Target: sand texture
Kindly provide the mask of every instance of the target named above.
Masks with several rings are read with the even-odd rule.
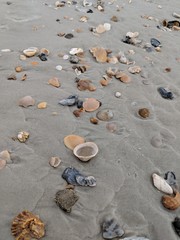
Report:
[[[116,218],[119,224],[125,231],[124,237],[135,235],[145,237],[151,240],[174,240],[179,239],[171,224],[175,217],[180,215],[180,209],[172,211],[165,209],[161,203],[162,192],[158,191],[152,184],[152,173],[156,173],[163,177],[167,171],[174,171],[180,185],[180,83],[179,75],[180,63],[180,31],[163,28],[160,23],[164,19],[169,20],[179,20],[172,16],[173,12],[180,13],[180,4],[178,0],[134,0],[130,1],[126,0],[104,1],[104,11],[100,11],[93,6],[83,7],[82,0],[73,5],[71,1],[66,1],[65,7],[55,8],[55,1],[49,0],[17,0],[8,2],[1,0],[0,9],[0,151],[8,150],[12,160],[7,162],[6,167],[0,170],[0,240],[10,240],[15,238],[11,235],[11,224],[14,217],[24,210],[28,210],[39,216],[45,224],[46,230],[43,240],[103,240],[101,226],[105,217]],[[98,182],[96,187],[86,187],[76,186],[75,190],[79,199],[72,208],[71,213],[66,213],[57,206],[54,200],[56,192],[64,188],[67,184],[61,175],[66,168],[73,166],[86,176],[94,176]],[[65,136],[72,134],[80,135],[87,141],[95,142],[99,148],[98,154],[89,162],[83,163],[74,156],[72,150],[66,148],[63,141]],[[81,112],[80,118],[75,117],[73,112],[77,107],[62,106],[57,102],[73,94],[77,94],[82,101],[88,98],[95,98],[101,102],[100,108],[93,112]],[[132,64],[97,62],[88,49],[99,47],[113,51],[109,56],[117,56],[120,51],[124,53],[128,60]],[[75,64],[70,63],[69,59],[63,59],[63,55],[69,55],[70,48],[83,48],[84,54],[77,66],[87,66],[87,70],[78,77],[72,68]],[[114,117],[108,121],[117,124],[116,132],[110,132],[106,127],[107,121],[100,121],[95,125],[90,122],[90,117],[95,117],[99,109],[107,109],[113,111]],[[131,82],[124,83],[113,77],[107,86],[102,86],[100,82],[109,67],[119,69],[131,77]],[[41,61],[38,55],[20,61],[20,56],[27,47],[47,48],[50,52],[46,61]],[[81,91],[77,88],[76,77],[91,80],[96,89],[95,91]],[[127,32],[139,32],[137,39],[143,40],[140,46],[127,44],[122,41]],[[19,99],[25,96],[31,96],[35,101],[35,105],[25,108],[18,105]],[[103,33],[97,33],[90,30],[103,23],[111,23],[111,29]],[[164,99],[156,89],[164,87],[173,93],[174,99]],[[30,135],[28,140],[24,143],[19,142],[16,138],[19,131],[27,131]],[[50,157],[59,157],[63,162],[55,169],[49,165]],[[139,108],[149,108],[150,114],[146,120],[137,115]],[[161,43],[160,51],[156,50],[150,43],[151,38],[157,38]],[[61,84],[59,88],[48,84],[48,80],[56,76]],[[142,69],[141,73],[131,74],[127,69],[135,65]],[[48,103],[45,109],[38,109],[37,105],[42,102]],[[6,80],[10,74],[16,74],[16,80]],[[23,72],[15,73],[15,67],[21,65]],[[71,33],[74,37],[70,39],[58,34],[66,34]],[[83,16],[88,17],[87,22],[78,21]],[[148,43],[151,51],[147,51],[143,46]],[[118,18],[117,22],[110,20],[114,15]],[[20,81],[24,74],[28,75],[25,81]],[[56,69],[57,65],[63,66],[61,72]],[[122,94],[119,98],[114,95],[117,91]],[[94,13],[87,13],[87,9],[92,9]],[[88,0],[94,4],[98,1]]]

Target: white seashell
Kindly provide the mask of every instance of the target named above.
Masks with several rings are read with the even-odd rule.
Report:
[[[86,143],[78,144],[73,150],[74,155],[80,159],[80,160],[84,162],[88,161],[92,158],[96,156],[98,152],[98,148],[96,144],[92,142],[84,142]]]
[[[63,58],[64,60],[68,60],[69,59],[69,55],[64,55]]]
[[[89,6],[87,7],[92,6],[92,2],[86,1],[88,0],[83,0],[83,5],[84,7]]]
[[[115,92],[115,97],[120,98],[121,97],[121,93],[119,92]]]
[[[9,49],[1,49],[1,52],[11,52],[11,50]]]
[[[28,57],[31,57],[35,55],[39,52],[38,48],[34,47],[30,47],[30,48],[23,50],[24,55]]]
[[[170,185],[166,182],[167,181],[155,173],[153,173],[152,176],[154,186],[159,190],[165,193],[169,194],[173,194],[173,190]]]
[[[142,72],[141,71],[141,70],[140,66],[131,66],[133,67],[129,67],[128,70],[129,72],[133,74],[138,73]]]
[[[62,66],[61,65],[57,65],[56,68],[56,70],[61,71],[62,70]]]
[[[103,25],[106,31],[109,31],[111,28],[111,24],[107,23],[103,23],[105,24]]]
[[[73,48],[68,52],[72,55],[74,55],[79,53],[83,53],[84,52],[82,48]]]
[[[135,38],[139,36],[139,33],[137,32],[127,32],[126,37],[133,38]]]
[[[19,57],[21,61],[22,60],[23,61],[27,59],[28,58],[24,55],[20,55]]]

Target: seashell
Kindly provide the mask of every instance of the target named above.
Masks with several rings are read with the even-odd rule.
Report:
[[[47,61],[48,59],[47,60],[47,55],[43,53],[41,53],[37,56],[39,57],[41,61]]]
[[[22,66],[17,66],[16,68],[15,66],[15,71],[18,72],[22,72],[23,70]]]
[[[152,37],[150,41],[152,46],[157,47],[161,47],[161,45],[160,41],[156,40],[158,39],[153,38]]]
[[[27,57],[32,57],[36,55],[39,51],[38,48],[34,47],[30,47],[30,48],[23,50],[24,55]]]
[[[91,123],[94,124],[98,124],[99,120],[97,118],[91,117],[90,120]]]
[[[5,168],[6,164],[6,160],[2,159],[0,159],[0,170],[4,168]]]
[[[57,1],[56,0],[55,5],[57,8],[64,7],[65,5],[65,3],[63,2]]]
[[[104,239],[112,239],[114,238],[123,236],[125,232],[124,231],[119,225],[116,221],[115,219],[110,219],[112,220],[106,220],[102,225],[102,234]]]
[[[21,106],[27,108],[27,107],[35,105],[35,100],[30,96],[26,96],[22,98],[19,100],[19,106]]]
[[[128,83],[132,81],[131,80],[130,76],[129,76],[126,74],[124,74],[120,79],[120,81],[124,83]]]
[[[119,92],[115,92],[115,96],[116,98],[120,98],[121,97],[121,93]]]
[[[20,240],[21,239],[25,240],[29,240],[32,238],[38,239],[42,238],[45,234],[45,228],[44,224],[40,218],[29,211],[25,210],[16,216],[13,220],[11,228],[12,235],[14,236],[16,240]]]
[[[40,53],[42,53],[46,55],[47,57],[50,53],[50,51],[48,49],[44,48],[43,47],[40,51]]]
[[[111,77],[115,76],[115,75],[117,71],[115,69],[109,68],[106,70],[106,75],[107,73],[108,77],[112,78]]]
[[[51,157],[49,161],[49,163],[52,167],[56,168],[60,165],[61,161],[62,160],[58,157]]]
[[[57,65],[56,68],[56,70],[61,71],[63,69],[61,65]]]
[[[109,23],[104,23],[104,25],[103,25],[106,31],[110,31],[111,27],[111,24]]]
[[[86,143],[78,144],[73,150],[73,152],[76,157],[82,161],[85,162],[89,161],[91,159],[96,156],[98,152],[98,148],[96,144],[92,142],[84,142]]]
[[[79,53],[83,53],[84,52],[82,48],[73,48],[68,52],[72,55],[79,54]]]
[[[86,142],[84,141],[86,140],[82,137],[77,135],[69,135],[64,138],[64,143],[66,147],[72,150],[79,144]]]
[[[55,78],[52,78],[48,80],[48,84],[49,84],[55,87],[59,88],[61,85],[58,78],[57,77],[53,77]]]
[[[165,177],[164,178],[169,185],[174,189],[177,189],[177,182],[176,177],[174,172],[168,171],[169,172],[165,173]]]
[[[106,126],[107,130],[111,132],[112,133],[113,133],[117,132],[118,128],[117,124],[114,122],[109,122],[111,123],[107,123]]]
[[[128,60],[125,56],[123,52],[119,52],[118,54],[119,62],[123,63],[124,64],[128,64],[129,61]]]
[[[93,98],[87,98],[83,103],[83,109],[87,112],[92,112],[96,110],[100,107],[100,103],[97,99]]]
[[[17,80],[17,78],[15,74],[12,74],[8,76],[7,79],[8,80]]]
[[[180,14],[174,12],[172,15],[172,16],[176,18],[180,18]]]
[[[28,58],[24,55],[20,55],[19,58],[19,59],[23,61],[27,59]]]
[[[69,59],[70,63],[77,64],[79,62],[79,58],[75,55],[72,55],[72,57],[71,55]]]
[[[108,57],[107,60],[108,63],[114,64],[118,63],[118,58],[115,56],[111,57]]]
[[[11,158],[9,152],[6,150],[2,151],[0,153],[0,159],[4,160],[8,163],[12,162],[11,161]]]
[[[74,190],[72,189],[63,189],[65,190],[60,190],[56,193],[55,197],[55,201],[57,205],[58,206],[63,210],[68,213],[72,212],[71,211],[71,207],[72,208],[79,198],[76,194]]]
[[[60,100],[59,103],[60,105],[67,106],[72,106],[76,104],[78,100],[78,96],[76,95],[70,95],[68,98]]]
[[[179,237],[180,235],[180,218],[179,217],[175,217],[174,221],[172,223],[176,232],[178,235]]]
[[[27,74],[24,74],[21,79],[21,81],[25,81],[27,78]]]
[[[87,71],[87,66],[73,66],[73,69],[76,69],[82,73],[85,73],[83,72]]]
[[[128,70],[129,72],[133,74],[138,73],[142,72],[141,71],[141,70],[140,66],[131,66],[133,67],[129,67]]]
[[[107,86],[109,83],[109,81],[105,79],[101,79],[103,80],[100,80],[100,84],[103,86]]]
[[[26,142],[29,137],[29,133],[24,131],[22,131],[18,133],[17,138],[19,141],[23,143]]]
[[[166,182],[167,181],[155,173],[152,174],[153,183],[156,188],[162,192],[169,194],[173,194],[173,190],[170,185]]]
[[[93,91],[97,89],[92,85],[90,80],[82,80],[84,79],[80,80],[77,82],[77,88],[81,91],[88,90]]]
[[[77,109],[73,111],[74,116],[76,117],[80,117],[80,116],[82,112],[82,110],[81,109]]]
[[[77,104],[77,108],[79,108],[82,112],[83,105],[83,101],[78,99]]]
[[[135,38],[139,36],[139,32],[127,32],[126,35],[126,37],[133,38]]]
[[[70,59],[69,58],[69,55],[65,54],[64,56],[63,54],[63,59],[66,60]]]
[[[118,22],[119,21],[117,16],[112,16],[111,19],[111,21],[116,22]]]
[[[39,103],[37,107],[39,108],[37,109],[45,109],[47,106],[47,102],[43,102]]]
[[[1,49],[1,52],[11,52],[13,50],[9,49]]]
[[[65,169],[62,175],[62,177],[66,180],[68,184],[74,185],[77,186],[75,185],[84,186],[88,186],[92,187],[96,186],[96,179],[92,176],[85,176],[81,174],[78,170],[72,167],[69,167]]]
[[[164,88],[163,87],[159,87],[158,90],[158,91],[163,98],[167,99],[171,99],[171,101],[174,97],[172,92],[168,91]]]
[[[96,32],[100,34],[106,32],[106,30],[104,26],[104,25],[101,24],[97,26],[95,30]]]
[[[150,116],[150,112],[149,109],[145,108],[140,108],[142,109],[139,109],[138,113],[143,119],[144,117],[144,119],[149,117]]]
[[[92,53],[93,57],[95,57],[97,62],[104,63],[107,61],[107,52],[104,48],[98,47],[93,47],[95,48],[91,48],[90,51]]]
[[[88,17],[86,16],[81,16],[79,20],[81,22],[87,22],[88,21]]]
[[[86,1],[88,0],[83,0],[83,5],[84,7],[89,6],[87,7],[92,6],[92,2]]]
[[[150,240],[148,238],[144,237],[130,236],[132,237],[127,237],[120,240]]]
[[[104,109],[99,111],[98,112],[96,115],[98,119],[104,121],[108,121],[112,119],[114,115],[112,111],[108,109]]]
[[[70,39],[74,37],[74,35],[70,33],[67,34],[66,33],[64,37],[67,39]]]
[[[179,192],[175,192],[175,196],[164,195],[162,198],[162,203],[165,208],[172,210],[176,210],[180,205],[180,194]]]

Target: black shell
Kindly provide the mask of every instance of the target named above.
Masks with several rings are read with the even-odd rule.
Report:
[[[155,47],[160,47],[161,45],[160,41],[154,38],[151,38],[151,45]]]
[[[47,61],[48,59],[47,60],[47,55],[44,53],[39,54],[38,56],[41,60],[42,61]]]
[[[171,101],[174,97],[172,92],[168,91],[162,87],[160,87],[159,86],[158,91],[163,98],[167,99],[171,99]]]

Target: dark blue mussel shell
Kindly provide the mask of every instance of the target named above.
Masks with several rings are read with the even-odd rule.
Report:
[[[159,86],[158,91],[163,98],[168,99],[173,99],[174,97],[172,92],[168,91],[162,87],[160,87]]]
[[[150,41],[152,46],[157,47],[161,47],[161,45],[160,41],[154,38],[150,38],[152,39]]]

